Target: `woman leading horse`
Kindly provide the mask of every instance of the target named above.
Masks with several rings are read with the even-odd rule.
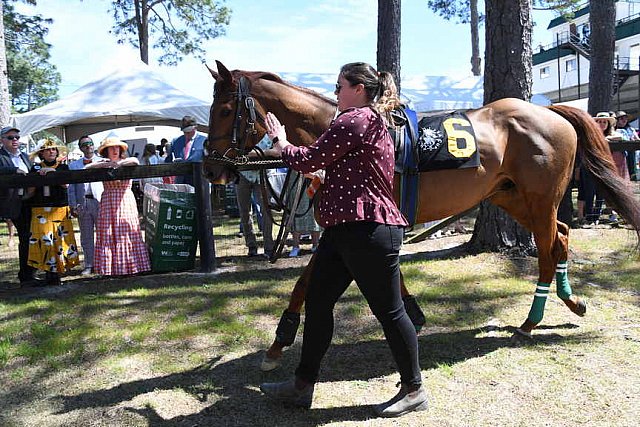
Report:
[[[541,322],[551,283],[556,277],[556,293],[573,313],[582,316],[587,311],[584,302],[572,292],[567,273],[569,226],[557,220],[557,209],[569,183],[577,150],[581,153],[583,164],[594,177],[607,203],[615,209],[640,236],[640,205],[628,184],[617,176],[608,144],[590,116],[586,112],[566,106],[541,107],[516,99],[502,99],[466,113],[475,131],[475,139],[481,162],[478,168],[433,171],[420,174],[416,223],[422,223],[451,216],[471,208],[486,199],[503,209],[533,234],[538,251],[539,274],[531,310],[517,331],[527,336]],[[210,112],[208,154],[204,161],[205,174],[211,181],[224,183],[237,173],[235,166],[266,132],[264,117],[268,111],[273,112],[287,129],[288,140],[295,145],[311,145],[328,127],[336,112],[336,103],[312,91],[286,83],[275,74],[264,72],[229,71],[222,63],[217,62],[218,72],[210,70],[215,79],[214,100]],[[314,262],[313,257],[292,292],[288,312],[299,313],[303,303],[306,284]],[[280,357],[282,345],[276,340],[266,355],[272,358]],[[394,185],[397,194],[399,178],[396,174]]]

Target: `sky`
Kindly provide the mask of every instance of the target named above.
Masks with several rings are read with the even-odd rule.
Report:
[[[376,63],[377,16],[377,0],[227,0],[225,4],[232,9],[231,21],[224,36],[205,42],[206,61],[212,68],[217,60],[223,62],[227,68],[257,71],[315,73],[337,73],[341,65],[356,61]],[[109,12],[111,0],[39,0],[36,8],[26,5],[16,4],[21,13],[36,14],[53,19],[46,41],[51,45],[51,61],[61,74],[60,97],[64,97],[85,84],[139,60],[138,49],[125,45],[118,45],[114,36],[109,33],[113,20]],[[442,76],[459,77],[470,76],[470,58],[471,54],[469,25],[446,21],[428,9],[426,0],[403,0],[401,12],[401,75],[403,79],[413,76]],[[195,58],[187,58],[175,67],[159,66],[156,61],[159,52],[149,50],[150,66],[172,84],[188,94],[207,101],[212,99],[213,80],[201,61]],[[551,43],[546,31],[547,23],[554,17],[550,12],[534,12],[534,45]],[[481,53],[484,48],[484,32],[481,28]]]

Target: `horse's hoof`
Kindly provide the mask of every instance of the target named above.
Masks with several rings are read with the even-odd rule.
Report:
[[[511,338],[512,341],[520,341],[524,340],[529,341],[533,340],[533,337],[531,332],[527,332],[523,330],[520,328],[516,328],[514,333]]]
[[[265,354],[261,363],[260,368],[261,371],[266,372],[272,371],[280,366],[280,360],[278,359],[274,359],[270,358],[266,355]]]
[[[581,299],[580,299],[576,305],[576,307],[574,311],[573,312],[577,315],[581,317],[585,316],[587,310],[587,306],[585,301]]]

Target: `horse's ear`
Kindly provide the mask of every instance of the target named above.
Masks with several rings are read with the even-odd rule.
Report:
[[[212,76],[216,81],[220,79],[220,75],[215,71],[208,66],[208,64],[204,63],[206,64],[204,64]]]
[[[220,77],[224,80],[231,82],[233,81],[233,78],[230,71],[223,65],[220,61],[216,60],[219,76]]]

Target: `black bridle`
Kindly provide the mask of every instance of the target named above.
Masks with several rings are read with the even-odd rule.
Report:
[[[230,139],[231,143],[229,148],[225,152],[221,154],[215,150],[208,155],[214,160],[222,161],[236,165],[249,163],[246,148],[249,138],[253,138],[253,146],[255,147],[257,143],[257,136],[256,121],[259,120],[263,125],[265,124],[264,117],[256,108],[256,104],[254,99],[251,95],[250,80],[245,76],[241,76],[238,81],[237,90],[233,93],[233,97],[236,101],[233,125],[230,137],[226,135],[219,136],[213,139],[210,143],[216,140],[223,139]],[[244,123],[244,132],[240,131]]]

